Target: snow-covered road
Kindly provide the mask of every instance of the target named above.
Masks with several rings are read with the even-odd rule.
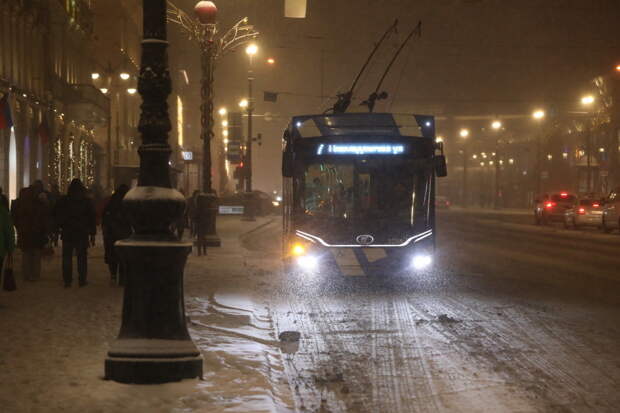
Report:
[[[224,246],[205,257],[190,256],[186,270],[186,303],[190,333],[205,357],[204,379],[152,386],[125,385],[102,380],[104,355],[120,324],[121,289],[108,286],[100,249],[92,253],[92,283],[86,289],[62,289],[58,262],[52,260],[39,283],[21,283],[17,293],[0,293],[0,412],[307,412],[534,411],[615,412],[620,404],[620,254],[620,236],[523,225],[521,218],[454,211],[440,215],[440,264],[435,271],[416,278],[405,275],[372,278],[362,277],[335,278],[330,276],[292,278],[280,271],[279,218],[262,218],[250,225],[228,217],[218,223]],[[283,346],[277,336],[284,331],[300,332],[301,341]]]

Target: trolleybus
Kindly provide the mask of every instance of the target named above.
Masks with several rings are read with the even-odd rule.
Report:
[[[346,250],[353,254],[366,273],[386,270],[413,271],[425,269],[432,264],[436,237],[435,212],[435,178],[447,175],[442,143],[436,143],[434,117],[422,115],[400,116],[388,113],[341,113],[293,117],[283,136],[283,256],[286,269],[316,272],[338,268],[338,256]]]

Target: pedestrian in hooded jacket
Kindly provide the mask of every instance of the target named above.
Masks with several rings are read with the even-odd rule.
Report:
[[[77,256],[77,264],[80,287],[87,285],[87,250],[89,246],[94,246],[96,231],[96,221],[95,210],[92,201],[86,196],[86,189],[79,179],[73,179],[69,186],[67,195],[60,198],[56,204],[54,212],[55,221],[60,228],[62,243],[62,269],[65,288],[70,287],[73,279],[72,274],[73,266],[72,259],[74,251]]]
[[[25,280],[34,281],[40,279],[42,251],[48,240],[48,234],[50,227],[50,214],[47,203],[42,199],[38,197],[37,188],[33,186],[27,188],[23,188],[20,192],[19,198],[12,211],[14,223],[18,234],[18,240],[17,247],[22,250],[22,275]]]
[[[127,185],[121,184],[116,190],[103,210],[102,225],[105,254],[105,261],[109,266],[112,282],[116,282],[118,277],[118,283],[123,286],[125,282],[125,268],[120,259],[117,252],[114,247],[115,242],[129,237],[132,233],[131,225],[126,211],[123,207],[123,198],[130,189]]]

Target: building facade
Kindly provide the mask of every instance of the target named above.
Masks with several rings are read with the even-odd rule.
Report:
[[[14,127],[0,130],[0,184],[13,200],[21,189],[39,179],[51,184],[58,184],[62,191],[72,178],[81,178],[89,187],[100,181],[100,171],[97,160],[104,154],[96,139],[97,128],[104,123],[107,115],[108,99],[88,83],[91,62],[88,57],[92,49],[93,17],[89,2],[72,0],[0,0],[0,94],[7,95]]]

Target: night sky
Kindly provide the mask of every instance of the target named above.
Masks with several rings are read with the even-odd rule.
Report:
[[[221,0],[215,2],[219,10],[219,30],[223,32],[246,14],[261,34],[257,42],[261,49],[254,61],[256,114],[270,113],[274,115],[270,123],[257,116],[255,132],[262,132],[264,145],[254,151],[254,187],[267,191],[280,188],[280,137],[289,117],[296,114],[321,112],[332,104],[336,92],[347,90],[375,43],[395,18],[399,19],[399,32],[388,40],[359,84],[351,111],[364,110],[357,105],[372,91],[395,50],[418,21],[422,20],[422,38],[409,43],[392,69],[382,88],[389,92],[389,98],[377,105],[376,111],[421,112],[434,114],[487,115],[527,113],[537,105],[550,103],[570,105],[587,89],[590,79],[613,68],[620,59],[620,3],[616,0],[547,0],[543,1],[469,0],[376,1],[358,0],[308,0],[307,19],[288,19],[283,17],[284,0]],[[216,108],[223,105],[232,107],[247,94],[248,57],[240,49],[218,61],[216,75]],[[175,27],[170,26],[171,58],[187,68],[196,91],[188,102],[199,107],[199,56],[197,46],[188,42]],[[262,102],[263,90],[279,92],[278,103]],[[195,2],[191,0],[176,0],[176,4],[190,13]],[[264,61],[269,57],[276,58],[276,64],[270,67]],[[197,112],[194,118],[196,138],[199,130]]]

